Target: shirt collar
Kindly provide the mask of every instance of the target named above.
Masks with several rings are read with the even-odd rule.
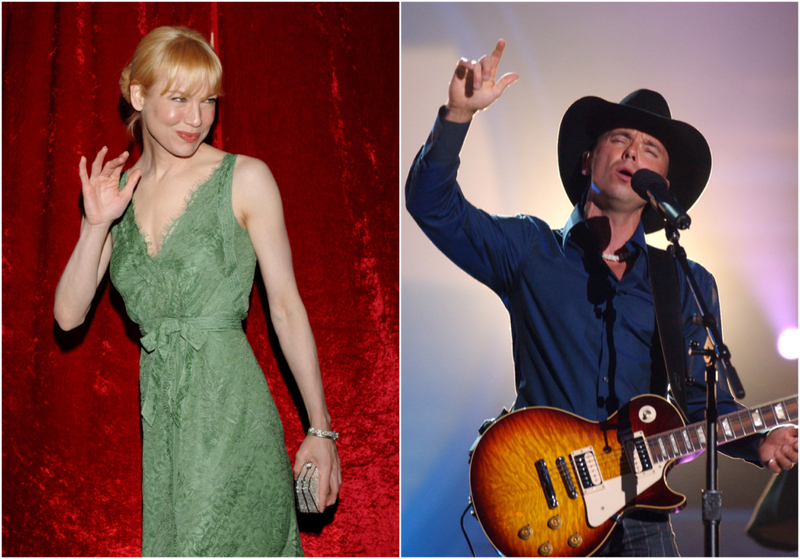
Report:
[[[571,235],[576,235],[580,238],[573,239],[582,246],[585,246],[582,240],[587,237],[589,232],[583,217],[580,205],[576,205],[568,219],[563,229],[562,242],[562,249],[566,249],[567,241]],[[647,251],[643,224],[640,222],[634,234],[626,243],[626,247],[631,251],[637,248],[647,256]]]

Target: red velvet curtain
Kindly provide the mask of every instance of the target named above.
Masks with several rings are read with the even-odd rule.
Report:
[[[78,166],[80,154],[91,159],[104,144],[115,155],[130,147],[118,109],[118,77],[144,33],[160,25],[186,25],[214,38],[225,72],[214,144],[225,151],[259,157],[269,165],[281,189],[297,279],[316,338],[333,426],[342,433],[338,444],[345,478],[338,505],[319,518],[301,519],[303,543],[308,556],[391,556],[399,553],[398,316],[398,84],[399,4],[309,4],[175,4],[171,3],[67,4],[2,4],[3,71],[3,438],[2,551],[4,555],[91,556],[139,555],[141,525],[141,442],[138,403],[138,328],[127,319],[121,298],[106,278],[99,289],[94,309],[83,327],[65,334],[55,325],[52,315],[54,289],[78,237],[80,216]],[[264,287],[258,279],[245,329],[266,375],[284,422],[287,448],[292,459],[303,437],[303,418],[298,412],[298,397],[263,309]]]

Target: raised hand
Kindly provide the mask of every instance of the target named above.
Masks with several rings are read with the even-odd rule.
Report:
[[[458,122],[468,122],[477,111],[485,109],[498,99],[506,88],[519,79],[519,75],[515,73],[507,73],[497,80],[496,73],[506,44],[504,40],[500,39],[491,55],[482,57],[477,61],[469,61],[462,58],[458,64],[449,86],[448,112],[446,119]]]
[[[126,152],[102,165],[108,149],[104,146],[97,155],[91,167],[91,178],[87,173],[86,158],[82,156],[79,165],[79,175],[81,179],[84,211],[79,239],[60,279],[55,294],[54,317],[62,329],[70,330],[83,323],[89,311],[98,286],[107,269],[110,258],[112,243],[110,228],[113,221],[122,215],[130,202],[135,187],[141,175],[140,170],[131,172],[123,190],[118,189],[122,169],[130,154]]]
[[[103,161],[108,149],[104,146],[98,153],[91,167],[91,178],[87,173],[87,159],[82,155],[79,165],[79,175],[81,179],[85,217],[88,224],[93,226],[102,225],[109,225],[123,214],[132,197],[134,189],[141,175],[141,171],[137,169],[131,172],[123,190],[118,189],[122,169],[129,156],[128,152],[124,152],[118,157],[109,161],[103,165]]]

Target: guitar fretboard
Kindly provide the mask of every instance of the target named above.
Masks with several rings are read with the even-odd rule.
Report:
[[[719,417],[717,425],[717,443],[722,444],[783,425],[796,424],[798,419],[798,397],[794,396],[772,402],[756,408],[739,410]],[[652,458],[656,463],[698,454],[707,448],[706,422],[700,422],[661,433],[645,438]]]

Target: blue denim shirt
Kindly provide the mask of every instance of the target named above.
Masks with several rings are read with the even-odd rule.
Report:
[[[498,294],[510,314],[517,393],[515,409],[530,406],[553,406],[599,422],[635,396],[651,392],[651,355],[656,333],[645,236],[641,224],[625,247],[637,255],[634,264],[621,279],[617,279],[602,259],[577,206],[562,229],[553,230],[543,220],[527,215],[508,217],[492,215],[472,206],[464,197],[456,180],[460,150],[470,125],[445,121],[441,109],[431,133],[413,163],[406,185],[406,204],[409,212],[433,243],[458,266]],[[705,342],[706,331],[691,318],[698,312],[683,273],[679,270],[684,339],[687,369],[697,384],[686,388],[690,420],[703,421],[705,402],[705,364],[703,358],[687,356],[690,341]],[[695,262],[690,264],[707,305],[719,322],[719,301],[714,277]],[[717,384],[720,414],[739,410],[723,381]],[[757,442],[752,437],[740,456],[754,461]]]

